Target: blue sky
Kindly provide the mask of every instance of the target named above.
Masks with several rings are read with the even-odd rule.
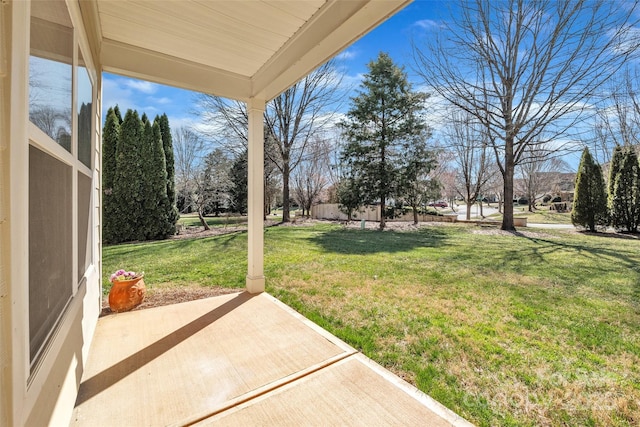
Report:
[[[419,39],[421,35],[440,25],[447,17],[451,16],[450,3],[445,0],[416,0],[349,47],[337,57],[339,70],[344,74],[343,83],[355,89],[360,81],[363,74],[367,72],[367,64],[376,58],[380,51],[388,52],[396,64],[404,66],[415,88],[420,89],[422,82],[411,70],[412,61],[411,44],[412,39]],[[118,104],[123,114],[130,108],[138,110],[141,115],[143,111],[150,117],[164,113],[168,115],[172,129],[182,126],[194,126],[200,121],[196,111],[196,94],[188,91],[110,74],[104,74],[103,93],[104,100],[103,119],[107,108]],[[430,126],[436,129],[445,121],[439,111],[433,110]],[[576,168],[579,158],[579,153],[570,155],[567,159],[572,166]],[[339,108],[345,111],[348,107],[348,102],[343,102]]]
[[[446,14],[447,3],[443,1],[422,1],[418,0],[409,5],[345,50],[338,58],[341,70],[345,73],[344,82],[356,86],[362,74],[367,71],[366,64],[375,58],[381,50],[389,53],[397,64],[403,65],[416,85],[420,84],[411,74],[410,64],[411,60],[411,36],[425,27],[431,25],[440,13]],[[130,108],[138,110],[141,115],[143,111],[150,117],[163,113],[167,114],[172,128],[196,123],[198,118],[194,111],[195,96],[193,92],[105,73],[103,83],[103,120],[108,108],[118,104],[123,114]]]

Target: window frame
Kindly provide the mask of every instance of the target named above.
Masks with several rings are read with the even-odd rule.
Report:
[[[71,248],[71,296],[62,309],[53,325],[47,333],[43,343],[32,357],[30,349],[31,335],[28,323],[26,329],[28,378],[27,387],[31,388],[44,360],[52,350],[52,345],[60,331],[62,325],[79,295],[80,287],[86,283],[86,278],[96,271],[97,256],[95,248],[97,237],[95,231],[97,221],[95,208],[99,186],[96,150],[98,132],[96,132],[97,118],[97,72],[93,62],[87,40],[81,36],[82,28],[75,19],[68,4],[64,3],[72,26],[72,34],[71,95],[71,149],[68,151],[33,123],[27,114],[27,124],[28,146],[38,149],[71,168]],[[90,82],[92,102],[91,111],[91,133],[90,157],[92,168],[87,167],[78,157],[78,115],[79,111],[78,100],[79,80],[78,76],[80,72],[86,72]],[[91,180],[89,199],[89,208],[87,225],[88,233],[87,244],[91,245],[88,265],[82,275],[79,271],[79,222],[78,177],[80,173]],[[26,319],[28,322],[31,300],[27,292],[26,308],[27,307]],[[31,57],[30,37],[28,37],[28,45],[27,59]],[[79,60],[80,53],[83,58],[84,65],[80,67]],[[31,281],[29,280],[27,289],[31,289]],[[29,66],[27,75],[32,72]],[[29,243],[27,236],[27,248]]]

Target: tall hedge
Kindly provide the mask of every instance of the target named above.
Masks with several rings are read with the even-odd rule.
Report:
[[[118,124],[121,125],[123,121],[123,119],[118,105],[116,105],[113,109],[114,112],[118,120]]]
[[[141,225],[144,212],[140,208],[143,204],[144,198],[142,160],[143,125],[137,111],[129,109],[125,115],[121,128],[116,150],[116,173],[114,179],[114,194],[116,203],[114,220],[118,228],[118,241],[142,240],[146,237]]]
[[[113,108],[108,108],[106,119],[103,129],[102,160],[102,168],[103,172],[102,176],[103,200],[102,204],[103,212],[103,241],[107,243],[113,243],[118,241],[118,232],[117,223],[115,215],[115,203],[113,191],[116,172],[116,147],[118,142],[120,131],[120,119]]]
[[[609,200],[611,215],[611,223],[617,229],[636,233],[640,224],[640,167],[636,153],[632,148],[626,148],[621,151],[619,167],[616,164],[616,173],[611,178]],[[614,166],[612,160],[612,172]],[[614,151],[614,158],[617,156]]]
[[[163,239],[175,233],[175,219],[171,217],[172,213],[172,205],[169,201],[167,193],[167,181],[166,158],[163,142],[161,127],[158,121],[154,121],[152,128],[153,133],[152,158],[150,159],[151,169],[149,180],[150,193],[156,200],[156,205],[152,207],[151,215],[155,220],[153,232],[149,237],[153,239]]]
[[[168,232],[173,235],[175,232],[175,224],[179,218],[179,214],[176,205],[175,176],[175,165],[171,131],[168,118],[166,114],[164,114],[155,119],[159,124],[165,157],[166,173],[166,192],[169,204],[167,214],[170,223]]]
[[[140,155],[143,160],[141,167],[143,179],[140,184],[140,188],[142,195],[142,203],[140,207],[142,213],[138,227],[143,235],[141,239],[148,240],[153,238],[156,219],[153,212],[156,208],[158,203],[158,197],[156,193],[152,191],[152,180],[153,176],[152,172],[154,167],[152,159],[153,157],[153,146],[154,146],[152,125],[145,114],[142,118],[143,132],[143,136],[140,142]]]
[[[116,106],[108,111],[103,134],[103,185],[104,191],[103,240],[107,243],[117,243],[127,241],[157,239],[165,238],[175,233],[175,224],[178,218],[176,207],[169,199],[167,190],[174,191],[173,175],[169,184],[167,168],[167,157],[164,147],[170,147],[171,172],[173,173],[173,156],[171,140],[163,137],[162,128],[170,133],[167,116],[157,117],[152,123],[145,113],[140,118],[137,111],[128,110],[123,121]]]
[[[608,224],[607,193],[601,167],[593,159],[588,149],[584,148],[576,179],[573,208],[571,216],[572,223],[576,226],[581,226],[591,231],[595,231],[599,228],[605,228]]]
[[[611,208],[612,198],[614,187],[615,180],[619,173],[624,155],[623,148],[622,146],[616,146],[613,151],[613,152],[609,166],[609,173],[607,185],[608,203],[609,210]]]
[[[248,195],[248,153],[246,150],[236,158],[232,164],[229,176],[231,183],[229,191],[230,195],[230,207],[232,211],[241,214],[247,213]]]

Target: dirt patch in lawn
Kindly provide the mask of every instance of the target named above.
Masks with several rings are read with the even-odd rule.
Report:
[[[240,225],[236,226],[218,227],[213,227],[209,230],[205,230],[202,226],[185,227],[180,233],[170,237],[171,240],[180,240],[198,238],[202,238],[207,237],[247,231],[247,225]]]
[[[141,310],[161,306],[170,305],[200,299],[233,293],[243,292],[243,289],[233,288],[211,287],[186,286],[184,287],[158,288],[147,289],[144,301],[137,307],[130,311]],[[102,311],[100,317],[112,314],[114,314],[109,307],[108,300],[108,296],[104,296],[102,302]]]

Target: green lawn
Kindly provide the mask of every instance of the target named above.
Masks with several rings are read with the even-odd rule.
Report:
[[[482,234],[477,227],[430,227],[406,233],[343,229],[336,225],[318,225],[311,227],[270,227],[265,233],[265,269],[268,291],[472,422],[483,426],[506,425],[639,425],[640,416],[640,240],[616,238],[558,231],[538,231],[530,237]],[[246,268],[246,232],[203,239],[116,246],[104,248],[104,275],[120,267],[145,271],[148,286],[216,285],[243,288]]]

